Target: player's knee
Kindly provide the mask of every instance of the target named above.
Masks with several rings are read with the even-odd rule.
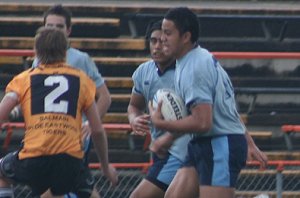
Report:
[[[139,194],[137,190],[134,190],[130,195],[130,197],[128,198],[138,198],[139,196]]]
[[[96,188],[94,188],[92,193],[90,197],[91,198],[101,198],[101,197],[97,191]]]
[[[15,174],[13,168],[14,170],[13,165],[13,161],[15,157],[18,154],[15,152],[14,152],[7,154],[7,155],[0,159],[0,175],[3,179],[3,177],[8,178],[12,178]]]

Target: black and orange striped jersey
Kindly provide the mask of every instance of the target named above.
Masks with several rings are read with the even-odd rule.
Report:
[[[83,158],[83,153],[81,139],[81,132],[82,114],[93,102],[95,98],[96,87],[94,83],[85,73],[78,69],[69,66],[63,63],[51,65],[41,65],[36,68],[27,70],[18,75],[7,85],[6,92],[14,92],[18,94],[24,117],[26,129],[23,141],[23,146],[19,154],[19,158],[21,159],[46,155],[50,155],[62,153],[68,154],[77,158]]]

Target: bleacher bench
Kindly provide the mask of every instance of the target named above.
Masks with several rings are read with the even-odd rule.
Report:
[[[272,137],[273,132],[271,131],[249,131],[249,135],[253,138],[256,139],[254,138],[261,139],[268,139]]]
[[[300,33],[297,29],[299,25],[300,17],[293,14],[277,14],[273,15],[269,13],[267,14],[233,14],[229,13],[223,14],[216,14],[210,13],[208,14],[202,13],[197,14],[201,29],[199,37],[200,43],[203,46],[212,50],[218,49],[224,51],[249,51],[249,49],[261,51],[265,51],[270,50],[279,51],[290,45],[289,51],[297,50],[300,41],[297,37]],[[127,14],[129,27],[132,37],[138,37],[145,34],[145,25],[154,20],[163,19],[165,12],[161,13],[145,13],[139,12],[137,13],[131,13]],[[240,46],[235,49],[234,44]],[[292,40],[293,44],[289,41]]]
[[[138,51],[145,50],[145,40],[143,39],[121,38],[69,38],[72,47],[80,49],[89,50],[133,50]],[[33,49],[34,39],[35,38],[29,37],[0,37],[0,48],[17,49]]]
[[[121,32],[120,23],[120,18],[88,17],[73,17],[72,20],[72,30],[71,37],[78,37],[82,38],[89,37],[114,38],[120,37],[120,30]],[[37,29],[43,25],[43,17],[39,16],[0,16],[0,30],[1,28],[0,37],[7,36],[13,36],[15,37],[20,36],[33,37]]]
[[[72,24],[75,25],[79,24],[84,25],[102,25],[119,26],[120,24],[120,19],[116,18],[108,18],[92,17],[94,18],[88,17],[73,17],[72,20]],[[0,24],[10,24],[10,25],[14,24],[18,25],[19,24],[23,24],[30,25],[34,24],[38,25],[42,25],[43,21],[43,18],[38,16],[34,17],[30,17],[12,16],[1,16],[0,19]]]
[[[300,160],[300,152],[298,151],[264,151],[264,152],[267,156],[269,161],[280,160]]]

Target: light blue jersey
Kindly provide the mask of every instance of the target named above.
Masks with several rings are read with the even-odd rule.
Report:
[[[97,88],[102,86],[104,84],[104,80],[100,73],[98,71],[97,67],[94,62],[89,56],[88,54],[77,49],[73,48],[69,48],[67,51],[67,64],[68,64],[76,68],[80,69],[86,73],[95,83]],[[33,62],[32,67],[37,67],[38,64],[38,60],[35,58]]]
[[[236,106],[234,94],[234,90],[229,77],[225,71],[211,53],[205,49],[197,46],[183,57],[177,61],[175,75],[175,90],[183,99],[188,109],[198,104],[206,103],[213,105],[213,124],[211,130],[202,135],[211,136],[231,134],[245,134],[245,125],[240,121],[238,112]]]
[[[157,90],[163,88],[168,88],[174,90],[175,87],[174,82],[174,73],[175,69],[174,65],[170,66],[163,74],[158,69],[154,61],[150,59],[150,61],[144,63],[139,66],[134,73],[132,77],[134,84],[132,91],[134,94],[138,94],[142,95],[145,99],[145,104],[152,100]],[[169,149],[169,153],[174,156],[179,160],[183,161],[186,155],[187,149],[187,145],[192,136],[188,134],[179,138],[174,142],[172,147]],[[158,137],[164,133],[164,132],[151,126],[151,136],[154,141]]]

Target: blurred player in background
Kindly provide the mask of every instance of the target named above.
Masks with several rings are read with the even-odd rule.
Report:
[[[16,76],[7,86],[5,95],[0,104],[0,120],[2,124],[7,119],[9,114],[14,107],[19,104],[21,106],[24,117],[26,129],[22,147],[18,151],[10,153],[0,160],[0,197],[4,197],[8,198],[13,197],[13,190],[10,186],[11,181],[25,184],[31,187],[33,196],[50,197],[59,196],[69,192],[74,192],[79,198],[100,197],[93,189],[94,181],[88,169],[83,163],[82,134],[81,130],[82,112],[87,116],[91,129],[91,135],[98,158],[101,159],[102,170],[105,176],[116,186],[118,180],[115,169],[109,165],[107,142],[106,135],[94,100],[96,91],[95,83],[83,72],[79,69],[73,68],[65,63],[66,52],[68,45],[67,37],[64,31],[53,28],[46,28],[44,27],[38,30],[35,39],[35,49],[36,55],[39,60],[39,64],[36,68],[29,69]]]
[[[103,118],[103,117],[109,108],[111,103],[111,99],[110,94],[104,81],[101,75],[98,71],[97,67],[93,61],[87,53],[79,51],[80,50],[68,46],[66,58],[67,63],[73,67],[78,68],[85,72],[96,84],[96,102],[100,117]],[[70,10],[66,8],[61,5],[55,5],[49,8],[44,14],[44,26],[46,27],[59,29],[65,32],[68,37],[71,34],[72,28],[71,20],[72,14]],[[84,134],[83,138],[85,142],[85,162],[88,163],[88,155],[90,147],[90,140],[89,136],[90,132],[89,127],[87,122],[84,121],[82,131],[83,129]],[[11,117],[14,118],[18,117],[21,113],[19,108],[15,108],[11,113]],[[33,62],[33,67],[37,67],[41,62],[36,57]]]
[[[163,198],[168,187],[176,173],[177,169],[181,166],[185,157],[187,149],[187,145],[191,137],[189,134],[182,136],[175,140],[174,136],[167,132],[163,131],[151,126],[148,113],[146,115],[148,102],[152,100],[158,89],[167,88],[174,90],[174,82],[175,60],[172,56],[167,56],[163,53],[162,48],[161,35],[162,33],[161,29],[162,21],[157,21],[157,22],[149,24],[146,34],[146,41],[150,49],[150,54],[152,59],[142,64],[137,68],[132,77],[134,84],[132,91],[131,99],[128,108],[128,115],[129,121],[135,133],[143,136],[151,131],[152,142],[150,148],[152,152],[153,164],[150,168],[147,175],[131,194],[130,198]],[[189,186],[189,188],[194,189],[198,186],[197,182],[197,178],[195,178],[195,186]],[[166,143],[162,144],[160,143],[163,139]],[[197,190],[194,192],[197,194]]]

